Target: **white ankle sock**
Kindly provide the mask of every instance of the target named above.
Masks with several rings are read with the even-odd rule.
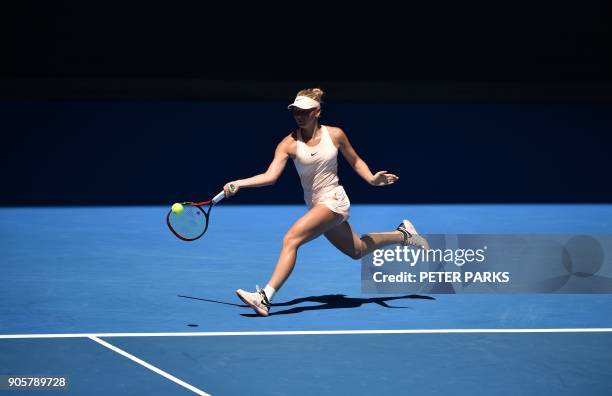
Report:
[[[274,288],[269,285],[266,285],[264,289],[264,291],[269,301],[271,302],[274,295],[276,291]]]

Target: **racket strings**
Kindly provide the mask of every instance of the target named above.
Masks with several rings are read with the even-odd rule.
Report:
[[[204,211],[199,206],[187,205],[181,213],[177,214],[171,211],[167,214],[167,223],[171,231],[179,238],[187,241],[191,241],[199,238],[204,234],[208,227],[208,217]]]

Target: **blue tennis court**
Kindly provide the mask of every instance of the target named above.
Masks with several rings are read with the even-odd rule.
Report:
[[[387,295],[361,294],[360,263],[341,254],[322,237],[300,248],[296,270],[276,296],[269,318],[256,317],[234,294],[235,289],[265,283],[274,266],[285,230],[306,210],[304,206],[220,206],[215,208],[209,232],[200,240],[188,244],[171,235],[164,223],[167,207],[73,207],[0,209],[2,284],[0,291],[0,374],[19,376],[69,376],[68,394],[268,394],[511,394],[608,394],[612,388],[612,294],[477,294]],[[612,205],[353,205],[350,222],[358,233],[393,229],[402,218],[410,218],[422,233],[533,233],[610,234],[612,230]]]

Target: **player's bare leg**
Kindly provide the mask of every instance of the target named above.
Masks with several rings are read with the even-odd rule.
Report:
[[[366,234],[361,237],[354,233],[349,223],[345,222],[325,232],[326,238],[338,249],[353,259],[358,259],[377,249],[393,244],[411,245],[420,248],[429,249],[429,245],[425,239],[419,235],[412,223],[405,219],[395,231],[388,232],[370,233]]]
[[[276,266],[266,288],[272,288],[274,292],[281,288],[293,270],[296,261],[298,248],[303,244],[323,234],[328,230],[337,226],[343,220],[342,216],[330,210],[327,206],[321,204],[315,206],[294,223],[283,239],[281,250]],[[249,305],[260,315],[267,316],[269,311],[270,302],[264,290],[257,287],[256,293],[250,293],[240,289],[235,292],[243,301]]]

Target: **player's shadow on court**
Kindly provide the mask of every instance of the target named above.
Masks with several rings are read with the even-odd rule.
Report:
[[[357,308],[367,304],[375,304],[386,308],[405,309],[410,307],[390,305],[386,302],[410,299],[416,299],[435,300],[434,297],[418,295],[409,295],[389,297],[357,298],[352,298],[342,294],[328,295],[304,297],[285,302],[275,303],[272,304],[272,310],[269,316],[278,315],[295,314],[310,311],[329,309],[336,309]],[[249,308],[247,304],[236,304],[200,298],[179,295],[179,297],[186,298],[215,303],[240,307]],[[278,311],[278,307],[289,307],[303,303],[317,303],[320,305],[308,305],[295,307]],[[241,316],[250,317],[259,317],[255,314],[241,314]]]

